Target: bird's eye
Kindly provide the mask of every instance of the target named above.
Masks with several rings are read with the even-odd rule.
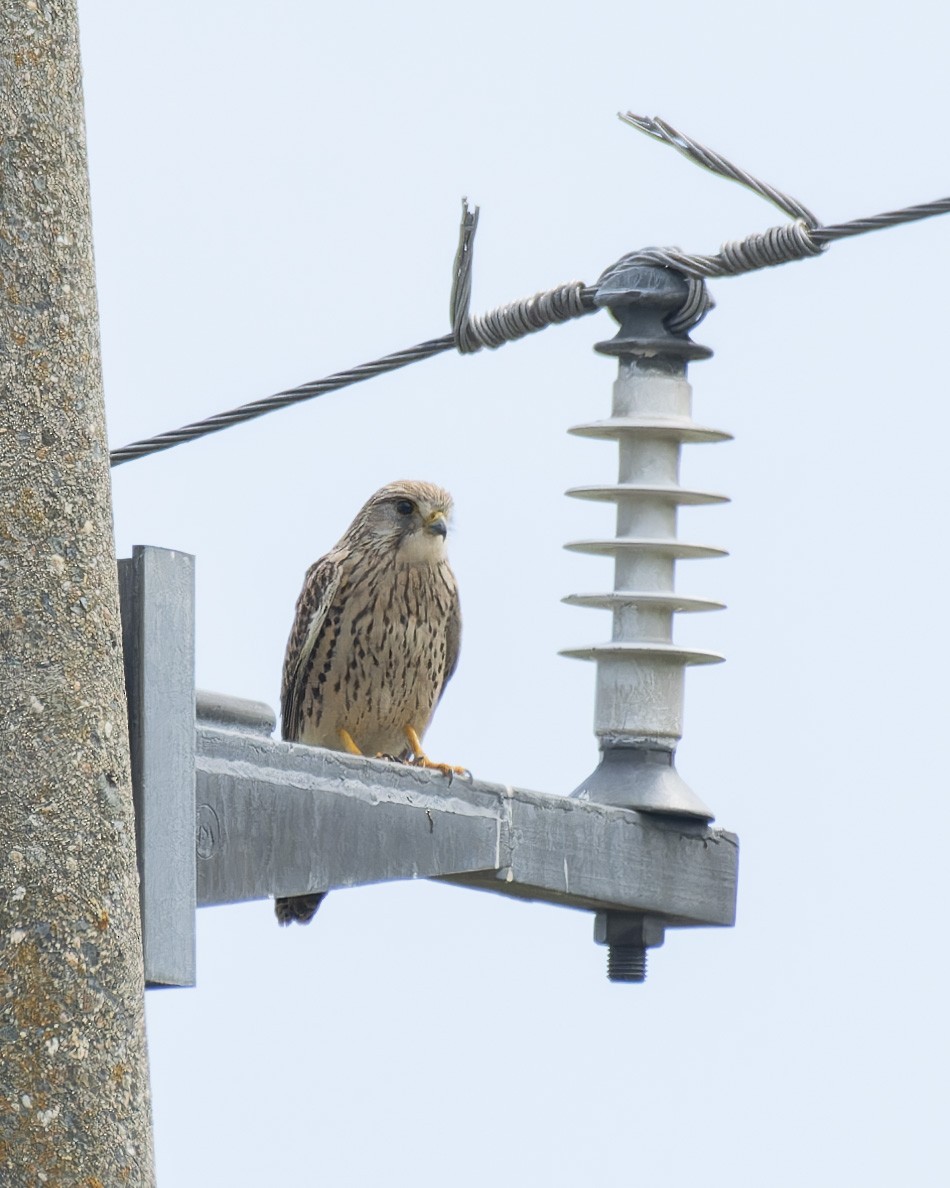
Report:
[[[396,502],[395,506],[397,513],[403,516],[411,515],[415,509],[415,506],[411,500],[403,499]]]

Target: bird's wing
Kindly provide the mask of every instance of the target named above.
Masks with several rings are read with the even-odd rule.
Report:
[[[443,693],[457,666],[460,651],[461,633],[461,613],[458,595],[453,578],[452,599],[446,629],[446,658],[445,673],[437,700],[441,700]]]
[[[331,553],[317,561],[308,569],[296,607],[295,618],[285,655],[281,694],[281,721],[283,738],[293,740],[299,731],[302,701],[314,651],[325,625],[328,611],[339,588],[341,580],[341,556]]]

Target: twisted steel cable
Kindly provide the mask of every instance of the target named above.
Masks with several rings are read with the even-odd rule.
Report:
[[[638,116],[631,112],[617,114],[623,122],[674,148],[695,163],[728,180],[734,180],[771,203],[794,220],[801,220],[809,226],[816,227],[820,222],[812,212],[796,199],[761,181],[707,147],[683,134],[661,119]]]
[[[449,334],[437,339],[432,339],[375,360],[275,394],[271,396],[149,438],[126,445],[111,452],[110,459],[112,466],[143,457],[259,417],[268,413],[400,368],[454,348],[455,339]]]
[[[690,160],[717,175],[743,185],[788,215],[794,221],[724,244],[718,253],[707,255],[688,253],[676,248],[648,248],[629,253],[607,269],[593,287],[576,280],[478,315],[470,314],[474,238],[480,213],[463,199],[463,211],[454,265],[450,309],[452,332],[380,358],[111,451],[111,466],[149,455],[385,373],[452,349],[465,353],[494,348],[537,331],[596,311],[597,289],[614,274],[637,264],[671,269],[683,275],[688,283],[683,306],[666,320],[672,332],[686,334],[714,306],[705,283],[706,278],[731,276],[819,255],[830,242],[950,212],[950,197],[839,224],[824,225],[798,200],[760,180],[662,120],[619,112],[620,120],[679,151]]]
[[[455,345],[460,353],[472,353],[486,347],[491,349],[542,329],[595,311],[594,296],[596,290],[579,281],[573,281],[497,308],[484,315],[470,315],[474,238],[478,223],[479,208],[470,209],[464,197],[459,242],[454,264],[450,309]]]

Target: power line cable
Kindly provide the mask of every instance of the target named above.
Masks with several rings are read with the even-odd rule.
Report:
[[[577,280],[545,290],[477,316],[470,313],[474,240],[480,209],[470,209],[464,198],[450,303],[452,332],[380,358],[160,434],[112,450],[110,457],[112,467],[149,455],[394,370],[453,349],[465,353],[494,348],[540,330],[597,311],[597,289],[614,274],[637,265],[666,267],[683,275],[688,283],[684,304],[666,320],[670,330],[686,334],[714,306],[705,284],[706,278],[732,276],[818,255],[836,240],[950,212],[950,197],[839,224],[824,225],[798,200],[754,177],[711,149],[681,133],[661,119],[637,116],[629,112],[618,115],[623,122],[679,151],[692,162],[724,178],[743,185],[788,215],[793,221],[725,244],[713,255],[691,254],[676,248],[648,248],[629,253],[606,270],[593,287]]]

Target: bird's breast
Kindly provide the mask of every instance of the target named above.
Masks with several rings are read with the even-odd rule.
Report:
[[[405,750],[407,724],[423,735],[446,678],[448,622],[455,611],[455,584],[447,565],[429,566],[408,563],[400,556],[400,564],[380,568],[375,580],[356,583],[343,594],[334,610],[332,630],[325,631],[314,650],[304,702],[301,741],[340,749],[340,729],[346,730],[365,754],[398,754]]]

